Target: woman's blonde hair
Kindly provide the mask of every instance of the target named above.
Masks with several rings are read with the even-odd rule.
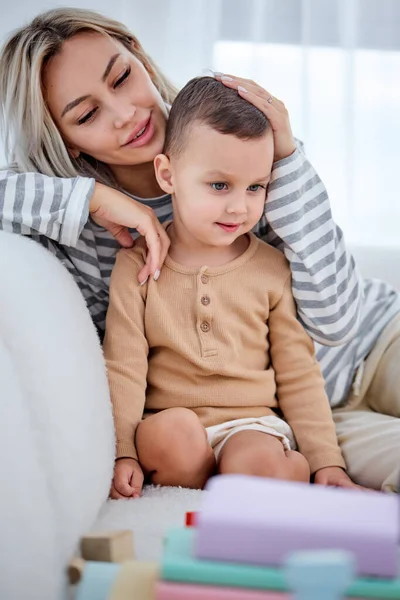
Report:
[[[5,44],[0,55],[0,129],[3,135],[7,159],[11,167],[21,172],[39,172],[46,175],[67,178],[79,175],[90,176],[106,183],[111,183],[111,173],[107,165],[100,163],[91,157],[83,154],[77,159],[71,157],[45,103],[43,92],[43,70],[49,59],[60,52],[64,42],[81,32],[97,32],[117,39],[143,64],[152,75],[152,81],[166,103],[172,103],[177,91],[162,74],[144,50],[135,36],[122,24],[92,11],[72,8],[61,8],[48,11],[39,15],[28,25],[16,31]]]

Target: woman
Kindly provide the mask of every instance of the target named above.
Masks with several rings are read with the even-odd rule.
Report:
[[[169,105],[176,92],[145,53],[137,39],[121,24],[89,11],[73,9],[58,9],[40,15],[29,25],[12,36],[4,48],[0,60],[0,91],[1,113],[10,167],[0,173],[0,226],[6,230],[29,235],[54,253],[73,275],[85,298],[95,324],[102,333],[108,302],[109,279],[118,247],[131,245],[137,231],[145,236],[149,250],[146,266],[139,274],[139,281],[144,282],[150,275],[157,278],[168,249],[168,240],[160,224],[171,217],[171,200],[157,185],[152,160],[162,150]],[[286,109],[282,103],[254,83],[218,74],[221,80],[263,111],[270,121],[274,134],[274,167],[263,218],[256,232],[284,252],[290,263],[299,318],[312,337],[323,344],[336,345],[351,342],[342,348],[317,347],[328,388],[334,390],[330,397],[346,399],[356,370],[387,323],[381,318],[368,326],[375,333],[363,347],[350,339],[357,333],[362,293],[352,257],[347,254],[342,234],[332,219],[328,198],[322,183],[293,138]],[[385,295],[385,319],[398,313],[397,298],[389,293]],[[340,481],[321,482],[340,486]],[[351,470],[352,459],[349,454],[346,458]],[[337,356],[345,358],[340,366]]]

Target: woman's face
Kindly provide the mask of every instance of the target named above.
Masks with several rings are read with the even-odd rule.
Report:
[[[167,109],[148,72],[140,61],[119,42],[97,33],[83,32],[65,42],[61,52],[50,60],[44,69],[44,91],[46,101],[52,116],[71,154],[76,157],[83,152],[111,166],[131,166],[151,162],[163,148],[167,115]]]

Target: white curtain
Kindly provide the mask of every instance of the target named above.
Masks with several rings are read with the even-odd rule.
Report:
[[[307,153],[327,186],[336,220],[342,225],[349,242],[370,245],[400,245],[400,195],[399,191],[400,157],[400,0],[138,0],[132,5],[132,0],[126,0],[126,21],[137,32],[155,59],[176,84],[182,85],[191,77],[209,68],[253,79],[285,102],[289,110],[294,133],[305,142]]]
[[[400,203],[399,183],[400,167],[400,0],[112,0],[86,0],[66,3],[95,9],[125,22],[138,36],[149,53],[179,87],[191,77],[213,69],[253,79],[283,100],[289,109],[294,133],[305,142],[307,153],[323,179],[329,191],[336,220],[341,224],[349,241],[369,245],[399,245]],[[41,10],[63,4],[59,1],[18,0],[9,5],[0,25],[0,39],[10,29],[19,25]]]

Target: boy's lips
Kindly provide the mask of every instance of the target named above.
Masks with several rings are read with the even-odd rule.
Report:
[[[242,224],[240,223],[226,223],[216,222],[216,226],[217,225],[225,231],[230,232],[235,232],[239,229]]]

